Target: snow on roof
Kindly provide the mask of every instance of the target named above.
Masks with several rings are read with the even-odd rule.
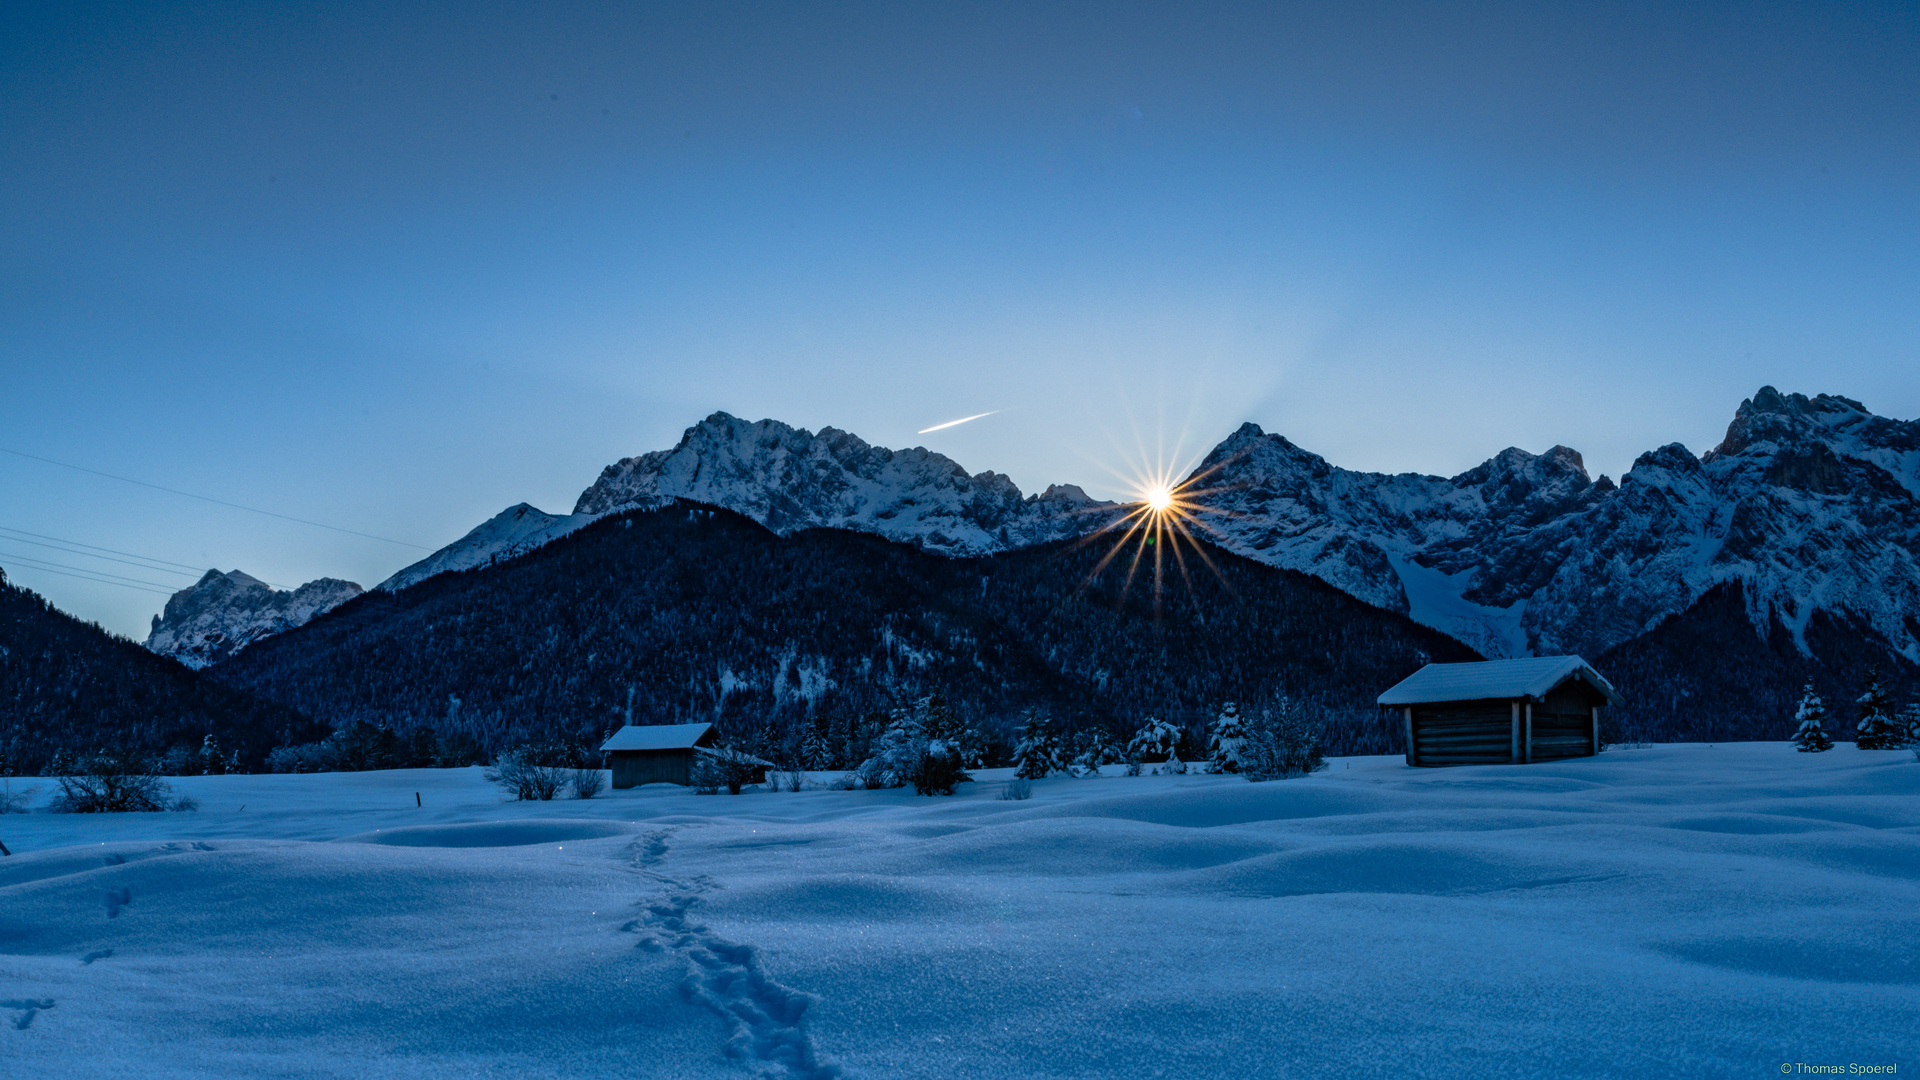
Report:
[[[1539,699],[1569,678],[1580,678],[1616,705],[1621,699],[1613,687],[1578,656],[1552,656],[1463,663],[1430,663],[1379,696],[1379,705],[1406,705],[1439,702],[1499,699]]]
[[[686,749],[694,748],[713,726],[709,723],[698,723],[671,725],[626,725],[609,737],[601,747],[601,751],[620,751]]]

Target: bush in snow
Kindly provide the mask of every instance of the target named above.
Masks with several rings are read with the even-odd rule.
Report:
[[[603,791],[606,785],[606,773],[598,768],[580,768],[574,770],[570,778],[570,785],[576,799],[591,799]]]
[[[1209,741],[1209,773],[1238,773],[1242,771],[1241,758],[1245,742],[1245,733],[1237,704],[1231,701],[1224,703],[1220,714],[1212,726]]]
[[[1906,744],[1906,733],[1899,722],[1892,716],[1887,694],[1881,681],[1879,671],[1877,667],[1869,669],[1866,686],[1858,699],[1859,709],[1859,720],[1856,726],[1856,747],[1863,750],[1896,749]]]
[[[573,768],[565,764],[547,764],[543,748],[529,745],[503,752],[483,774],[487,780],[498,785],[518,801],[550,801],[568,784]]]
[[[60,813],[143,812],[197,809],[197,804],[188,797],[172,798],[172,788],[155,773],[153,760],[136,751],[98,751],[72,761],[72,774],[58,777],[60,792],[50,801],[49,810]]]
[[[700,758],[709,759],[715,771],[718,786],[726,786],[730,795],[739,795],[744,786],[759,782],[766,764],[754,756],[729,744],[724,744],[717,749],[696,751],[696,764]]]
[[[1058,740],[1052,731],[1046,716],[1036,709],[1029,708],[1025,713],[1022,732],[1015,749],[1015,761],[1016,777],[1024,779],[1040,779],[1061,768]]]
[[[29,786],[17,789],[12,786],[11,779],[0,780],[0,814],[13,813],[27,813],[32,802],[40,789],[36,786]]]
[[[1006,782],[998,798],[1003,801],[1020,801],[1030,799],[1032,794],[1031,783],[1026,779],[1016,776]]]
[[[222,753],[213,735],[209,732],[197,747],[186,745],[177,746],[168,751],[159,762],[157,771],[164,775],[180,776],[219,775],[242,772],[237,751],[230,754]]]
[[[1177,751],[1181,735],[1180,729],[1175,724],[1149,716],[1129,744],[1126,752],[1129,760],[1137,759],[1144,762],[1165,762],[1174,757]]]
[[[919,795],[952,795],[958,783],[972,780],[964,770],[962,754],[958,748],[942,739],[930,739],[926,745],[908,778]]]
[[[690,768],[690,784],[697,794],[717,794],[722,782],[721,771],[717,762],[711,755],[696,753]]]
[[[1307,775],[1325,768],[1323,745],[1318,729],[1300,703],[1284,697],[1262,711],[1258,719],[1246,725],[1243,765],[1243,775],[1255,782]]]
[[[1824,729],[1827,712],[1823,701],[1815,690],[1814,683],[1810,680],[1806,683],[1795,718],[1799,724],[1791,742],[1802,752],[1822,752],[1833,748],[1833,742]]]

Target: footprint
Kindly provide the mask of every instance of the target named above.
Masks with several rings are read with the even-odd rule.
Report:
[[[106,902],[108,918],[117,918],[123,908],[131,905],[131,890],[129,886],[118,889],[111,889],[106,892]]]
[[[32,999],[18,999],[16,1000],[0,1000],[0,1008],[20,1010],[20,1014],[15,1020],[13,1026],[16,1030],[25,1030],[30,1027],[34,1018],[38,1012],[53,1008],[56,1004],[53,999],[38,1000]]]
[[[98,960],[110,957],[114,954],[114,950],[110,948],[91,952],[84,955],[80,958],[80,962],[84,965],[90,965]]]

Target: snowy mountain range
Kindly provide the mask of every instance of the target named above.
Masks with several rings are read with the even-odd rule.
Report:
[[[1642,455],[1619,482],[1589,480],[1578,453],[1562,446],[1537,456],[1513,448],[1455,478],[1346,471],[1248,424],[1216,448],[1201,465],[1198,501],[1222,513],[1211,520],[1224,546],[1271,564],[1309,572],[1360,598],[1446,631],[1489,655],[1595,654],[1644,632],[1723,582],[1741,581],[1756,630],[1777,618],[1800,642],[1814,611],[1825,610],[1869,629],[1910,660],[1920,660],[1914,617],[1920,612],[1920,423],[1880,418],[1843,397],[1784,395],[1767,386],[1741,405],[1721,444],[1700,458],[1676,442]]]
[[[1202,508],[1200,530],[1225,547],[1267,564],[1309,573],[1360,599],[1445,631],[1490,657],[1574,652],[1595,655],[1686,609],[1716,584],[1740,581],[1756,629],[1777,619],[1799,638],[1816,610],[1858,624],[1910,659],[1920,661],[1920,422],[1880,418],[1846,397],[1782,395],[1768,386],[1740,406],[1723,442],[1702,458],[1676,443],[1643,454],[1619,482],[1589,478],[1578,452],[1561,446],[1538,455],[1511,448],[1458,477],[1347,471],[1249,423],[1214,448],[1190,479],[1189,497]],[[1124,509],[1064,484],[1027,497],[1003,474],[970,473],[949,458],[923,448],[889,451],[832,427],[813,433],[770,420],[750,422],[717,412],[686,431],[678,445],[611,464],[564,517],[519,504],[378,586],[392,592],[444,571],[483,566],[532,550],[609,514],[687,499],[734,510],[783,535],[820,526],[868,532],[951,557],[986,555],[1103,529]],[[175,620],[176,603],[227,651],[324,610],[294,601],[317,585],[358,587],[317,581],[290,595],[269,626],[255,594],[236,589],[236,613],[220,615],[210,577],[171,600],[147,645],[173,655],[206,656],[206,644]]]
[[[258,639],[296,627],[362,593],[357,583],[331,578],[316,579],[293,590],[277,590],[237,569],[226,573],[210,569],[196,584],[171,596],[162,614],[154,617],[146,648],[174,658],[197,670],[222,660]]]

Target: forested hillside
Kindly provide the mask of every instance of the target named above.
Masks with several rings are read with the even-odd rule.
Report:
[[[735,513],[684,502],[607,519],[510,562],[433,578],[398,593],[370,592],[298,629],[263,641],[209,671],[217,678],[342,727],[354,721],[471,736],[486,748],[563,734],[586,739],[622,722],[716,721],[734,734],[804,719],[837,724],[937,692],[985,733],[1006,732],[1028,706],[1043,708],[1069,730],[1096,724],[1123,735],[1151,714],[1196,726],[1228,699],[1257,703],[1284,692],[1326,710],[1337,749],[1378,752],[1397,749],[1397,727],[1377,721],[1373,696],[1429,660],[1473,660],[1472,651],[1440,633],[1360,602],[1317,580],[1213,551],[1219,577],[1188,553],[1185,574],[1169,559],[1159,611],[1144,565],[1129,590],[1124,556],[1093,575],[1117,537],[1055,543],[977,559],[950,559],[868,535],[818,528],[783,538]]]
[[[1920,693],[1920,670],[1867,627],[1818,611],[1804,634],[1809,654],[1804,656],[1777,616],[1772,618],[1766,639],[1757,634],[1739,581],[1717,586],[1686,611],[1668,618],[1643,635],[1608,651],[1595,664],[1626,697],[1626,705],[1611,711],[1610,723],[1619,738],[1652,742],[1779,740],[1788,738],[1797,725],[1793,718],[1804,685],[1810,678],[1830,709],[1829,736],[1851,740],[1856,713],[1855,705],[1870,668],[1877,668],[1896,703],[1913,702]]]
[[[284,706],[267,703],[198,675],[181,664],[56,610],[34,592],[9,584],[0,572],[0,773],[12,775],[38,773],[58,748],[80,753],[103,746],[159,751],[183,744],[198,747],[210,733],[223,748],[239,751],[242,763],[258,764],[271,747],[324,734],[326,728]]]

